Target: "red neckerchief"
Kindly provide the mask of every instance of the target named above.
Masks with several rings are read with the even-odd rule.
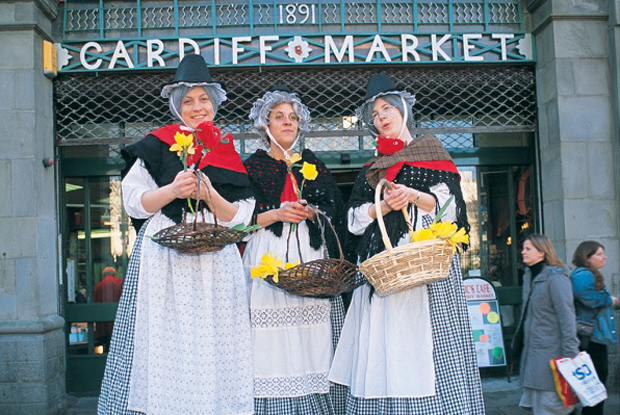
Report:
[[[203,122],[197,128],[193,135],[194,139],[195,154],[188,156],[188,166],[196,165],[198,162],[198,170],[202,170],[205,166],[212,166],[240,173],[247,174],[246,170],[241,159],[234,146],[233,137],[230,133],[221,138],[221,131],[210,122]],[[188,131],[182,130],[180,124],[175,124],[164,127],[151,133],[159,139],[169,145],[175,144],[175,133],[192,134]],[[206,147],[206,152],[203,157],[203,151]]]
[[[392,154],[398,151],[403,149],[405,145],[404,141],[397,138],[388,138],[383,135],[378,135],[375,144],[378,152],[382,154],[387,155]]]
[[[377,139],[377,150],[381,153],[379,157],[385,156],[390,157],[401,158],[402,161],[397,161],[385,169],[385,179],[392,182],[396,177],[404,165],[432,170],[447,172],[456,174],[461,179],[460,175],[456,166],[450,158],[446,159],[434,159],[410,161],[404,160],[407,152],[415,151],[411,145],[417,145],[412,143],[406,148],[403,141],[399,139],[388,138],[380,134]],[[364,165],[372,165],[378,158],[374,158]],[[403,151],[404,155],[398,155],[399,151]],[[450,155],[446,152],[447,158]],[[434,141],[437,139],[433,137]]]
[[[294,190],[293,182],[294,178],[291,174],[287,174],[284,187],[282,193],[280,197],[280,203],[287,202],[297,202],[298,198]]]

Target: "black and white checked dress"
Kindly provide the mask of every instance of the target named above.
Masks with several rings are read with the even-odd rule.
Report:
[[[354,415],[411,415],[415,414],[424,415],[429,414],[446,415],[450,414],[471,415],[484,414],[484,405],[482,388],[465,297],[458,254],[455,253],[448,278],[427,286],[432,334],[434,369],[435,373],[435,396],[404,398],[389,397],[367,399],[353,396],[349,390],[344,413]],[[427,229],[432,221],[431,215],[424,215],[421,219],[421,225]],[[412,379],[417,374],[411,373]],[[403,325],[408,322],[398,322]],[[415,355],[415,349],[410,352]]]
[[[135,324],[137,292],[141,250],[144,234],[147,227],[145,222],[135,240],[127,272],[123,284],[123,291],[119,303],[115,319],[110,347],[106,363],[106,368],[98,404],[98,415],[136,415],[140,413],[127,410],[129,391],[129,381],[133,356],[133,335]]]
[[[467,415],[485,414],[482,389],[475,353],[472,334],[466,304],[458,255],[455,255],[448,278],[434,283],[427,287],[430,304],[431,322],[433,333],[433,355],[435,364],[436,384],[436,395],[431,397],[413,398],[390,398],[368,399],[357,398],[348,394],[346,406],[346,414],[373,415],[386,414],[394,415],[429,414],[446,415],[450,414]]]

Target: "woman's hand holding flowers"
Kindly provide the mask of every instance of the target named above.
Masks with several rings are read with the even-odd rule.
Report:
[[[188,197],[194,193],[196,189],[196,178],[193,172],[189,171],[180,171],[176,176],[173,182],[170,184],[172,192],[175,198],[180,198],[184,199]]]
[[[308,218],[308,214],[306,206],[299,202],[288,202],[278,209],[279,217],[279,221],[284,222],[288,222],[297,224]]]
[[[314,208],[310,206],[306,200],[302,199],[298,202],[300,203],[304,206],[307,214],[307,219],[308,219],[314,222],[316,217],[316,213]]]
[[[215,189],[213,188],[209,178],[205,174],[199,173],[201,178],[200,181],[200,191],[198,194],[198,189],[196,185],[197,180],[194,174],[194,187],[192,192],[190,196],[191,198],[195,199],[199,198],[204,201],[209,202],[209,196],[208,192],[215,193]]]

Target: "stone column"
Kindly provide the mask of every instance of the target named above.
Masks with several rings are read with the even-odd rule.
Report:
[[[56,17],[58,0],[32,0],[18,2],[0,1],[0,171],[0,414],[63,414],[66,400],[65,385],[65,341],[63,331],[64,321],[59,315],[59,290],[55,169],[43,167],[42,158],[54,156],[52,81],[43,75],[43,40],[51,40],[52,22]]]
[[[543,207],[544,231],[553,241],[560,256],[570,262],[576,246],[584,240],[592,239],[603,243],[608,257],[607,266],[601,270],[613,295],[620,296],[620,233],[619,212],[620,172],[619,163],[620,129],[618,100],[620,83],[618,74],[620,37],[619,20],[620,0],[527,0],[526,4],[532,15],[537,57],[537,90],[539,110],[539,138],[541,186]],[[609,385],[612,391],[618,391],[617,349],[611,348]]]

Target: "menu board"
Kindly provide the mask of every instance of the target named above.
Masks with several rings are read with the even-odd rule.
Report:
[[[499,307],[496,294],[493,285],[481,278],[469,278],[464,281],[465,295],[468,306],[469,317],[472,329],[478,365],[480,367],[502,366],[506,365],[505,349],[504,345]]]

